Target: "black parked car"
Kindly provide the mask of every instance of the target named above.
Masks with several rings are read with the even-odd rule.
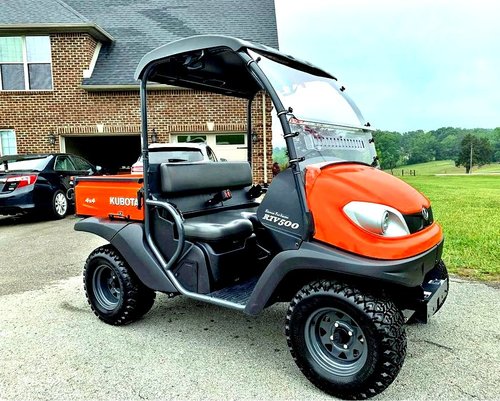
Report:
[[[70,186],[70,180],[72,176],[86,176],[95,174],[101,169],[93,165],[82,157],[70,154],[39,154],[35,155],[17,155],[0,157],[0,215],[6,215],[34,211],[46,212],[57,220],[66,216],[71,201],[67,198],[66,193]]]

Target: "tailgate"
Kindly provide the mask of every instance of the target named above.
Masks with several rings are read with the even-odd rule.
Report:
[[[86,217],[90,216],[110,218],[120,218],[130,220],[144,221],[144,212],[139,203],[139,193],[143,184],[143,177],[128,175],[117,175],[115,176],[76,177],[75,182],[75,206],[77,215]]]

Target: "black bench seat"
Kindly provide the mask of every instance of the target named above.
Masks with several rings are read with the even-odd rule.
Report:
[[[253,232],[253,226],[251,221],[241,212],[237,210],[226,211],[194,217],[185,220],[184,227],[186,239],[193,241],[210,242],[214,242],[224,240],[238,240],[248,238]]]
[[[252,235],[256,209],[256,203],[246,195],[252,183],[252,175],[250,166],[248,162],[212,162],[208,163],[162,163],[160,167],[161,179],[161,197],[174,204],[185,216],[184,227],[186,239],[192,241],[205,242],[232,241],[246,239]],[[213,196],[221,191],[228,191],[232,195],[228,200],[212,202]]]

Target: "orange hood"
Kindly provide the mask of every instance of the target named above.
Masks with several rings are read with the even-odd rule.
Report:
[[[429,208],[430,202],[425,196],[403,181],[378,169],[364,165],[348,163],[341,164],[331,164],[321,168],[317,165],[307,166],[306,182],[307,188],[312,190],[316,183],[317,177],[322,176],[318,185],[322,186],[327,185],[329,195],[335,197],[336,203],[342,206],[352,201],[359,201],[383,204],[394,208],[405,214],[419,213],[423,207]]]
[[[379,170],[365,165],[350,163],[318,165],[308,166],[306,172],[306,193],[308,205],[314,217],[315,231],[314,238],[340,248],[357,254],[380,259],[399,259],[413,256],[422,253],[440,242],[442,238],[441,228],[434,223],[420,231],[403,237],[384,237],[367,231],[361,228],[349,219],[343,211],[343,207],[351,201],[370,202],[389,206],[399,211],[403,214],[412,214],[419,213],[423,207],[430,208],[430,201],[423,195],[412,187],[401,180]]]

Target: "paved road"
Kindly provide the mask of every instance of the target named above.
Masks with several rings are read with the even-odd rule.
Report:
[[[87,233],[75,232],[73,228],[74,224],[78,219],[72,216],[60,221],[37,220],[25,217],[0,217],[0,295],[19,293],[23,291],[39,289],[52,282],[66,278],[73,277],[80,274],[88,254],[95,248],[104,243],[99,237]]]
[[[169,299],[161,295],[152,310],[142,320],[125,327],[113,327],[100,322],[90,311],[83,293],[80,272],[86,256],[102,242],[99,238],[72,230],[75,218],[55,222],[15,221],[0,218],[0,399],[60,400],[65,399],[212,399],[277,399],[324,400],[329,398],[310,384],[296,368],[288,352],[283,332],[285,305],[274,306],[255,319],[237,312],[199,303],[180,297]],[[446,399],[500,399],[500,290],[484,285],[454,279],[448,302],[430,324],[408,327],[408,354],[404,367],[394,384],[376,399],[382,400],[409,399],[423,400]]]

